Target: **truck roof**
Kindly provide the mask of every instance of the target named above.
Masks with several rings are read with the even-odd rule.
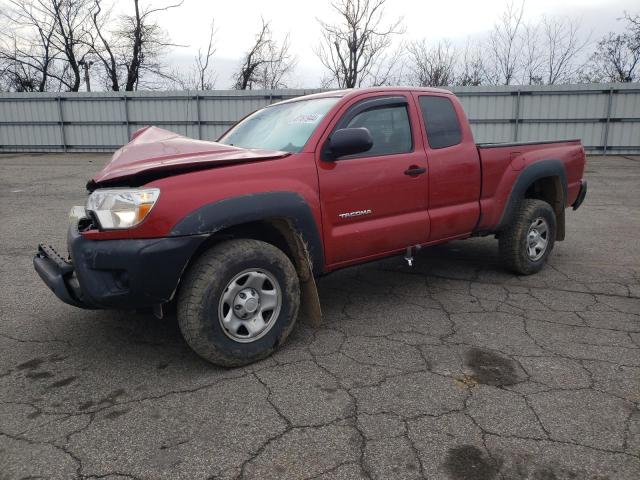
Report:
[[[389,87],[373,87],[333,90],[306,95],[290,99],[275,103],[273,105],[296,102],[297,101],[316,98],[339,97],[350,97],[368,93],[391,92],[412,92],[435,93],[452,95],[451,91],[439,88],[423,87],[393,86]]]

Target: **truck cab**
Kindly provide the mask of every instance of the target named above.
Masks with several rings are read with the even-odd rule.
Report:
[[[315,152],[325,235],[327,263],[333,268],[383,256],[417,245],[422,245],[469,236],[477,223],[480,212],[479,206],[481,170],[479,156],[463,110],[450,93],[434,90],[424,91],[382,91],[376,94],[355,96],[344,103],[332,122],[328,125],[323,145]],[[337,130],[362,127],[370,132],[373,145],[371,149],[351,155],[332,156],[330,143]]]

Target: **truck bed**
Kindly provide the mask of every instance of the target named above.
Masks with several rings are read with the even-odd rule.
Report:
[[[502,212],[519,175],[527,166],[535,162],[545,161],[562,162],[566,175],[566,190],[565,205],[570,205],[575,199],[579,190],[584,168],[584,150],[579,139],[556,141],[489,143],[476,144],[478,150],[482,172],[481,193],[480,200],[482,216],[478,229],[487,229],[500,224]]]

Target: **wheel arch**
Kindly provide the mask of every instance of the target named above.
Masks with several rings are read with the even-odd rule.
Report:
[[[289,228],[301,237],[307,248],[314,274],[318,275],[323,272],[324,266],[323,248],[319,231],[311,209],[303,197],[293,192],[264,192],[233,197],[204,205],[186,216],[172,228],[170,235],[175,236],[208,234],[220,236],[249,226],[270,225],[280,231],[286,230],[283,225],[287,224]]]
[[[536,162],[525,168],[517,177],[504,210],[497,230],[502,230],[510,224],[517,212],[518,207],[522,199],[529,198],[543,200],[550,204],[555,213],[557,227],[556,240],[561,241],[565,236],[565,207],[567,195],[567,184],[565,168],[560,160],[549,159]]]
[[[300,195],[290,192],[267,192],[236,197],[206,205],[188,215],[172,229],[171,235],[208,235],[191,257],[186,266],[185,271],[206,251],[221,241],[237,238],[248,238],[263,241],[273,245],[283,251],[291,260],[301,282],[302,297],[301,312],[316,325],[321,319],[320,304],[314,277],[324,271],[324,259],[320,236],[310,207]]]

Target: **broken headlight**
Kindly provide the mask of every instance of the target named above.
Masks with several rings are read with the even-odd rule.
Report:
[[[102,229],[124,229],[133,227],[142,222],[151,210],[159,197],[160,190],[156,188],[150,188],[146,189],[96,189],[88,198],[86,206],[86,210],[93,213],[99,224]]]

